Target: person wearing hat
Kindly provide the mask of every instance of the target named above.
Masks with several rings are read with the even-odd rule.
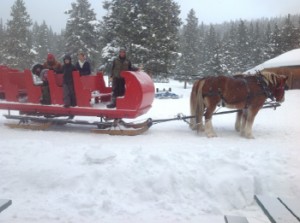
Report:
[[[85,54],[83,52],[79,52],[78,55],[78,60],[76,64],[75,65],[76,69],[79,71],[80,75],[81,76],[90,75],[91,73],[91,68],[90,64],[86,59]]]
[[[72,63],[71,56],[67,54],[67,55],[64,56],[63,61],[64,62],[62,67],[63,79],[63,95],[64,107],[67,108],[71,106],[76,106],[75,89],[74,91],[73,77],[72,73],[76,70],[75,66]]]
[[[121,72],[124,71],[136,71],[139,69],[134,67],[133,67],[130,60],[126,57],[126,49],[124,48],[120,48],[119,52],[119,56],[115,59],[114,60],[112,65],[111,74],[110,78],[112,79],[112,98],[110,104],[107,105],[107,108],[115,108],[116,106],[116,98],[125,94],[125,81],[123,77],[121,77]]]
[[[50,53],[48,53],[47,58],[43,65],[44,69],[54,70],[55,73],[60,73],[61,71],[62,66],[61,63],[60,63],[56,60],[54,55]]]
[[[50,94],[49,83],[48,85],[47,75],[46,75],[48,70],[52,70],[56,73],[60,73],[61,71],[62,65],[56,60],[54,55],[50,53],[48,53],[47,56],[47,58],[42,67],[40,73],[40,77],[43,82],[42,87],[42,95],[40,100],[41,104],[47,104],[45,105],[51,104],[51,99]],[[41,75],[42,71],[44,71],[42,77]]]

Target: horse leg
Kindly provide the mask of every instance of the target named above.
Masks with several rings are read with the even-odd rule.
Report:
[[[240,133],[241,131],[241,136],[245,136],[246,133],[245,132],[246,125],[248,113],[248,110],[247,109],[243,109],[241,120],[241,129]]]
[[[212,121],[212,116],[214,111],[215,111],[217,103],[213,104],[209,103],[208,100],[205,100],[206,110],[204,117],[205,117],[205,124],[204,128],[206,136],[210,138],[213,137],[217,137],[217,135],[214,130],[213,128]]]
[[[212,123],[212,119],[210,118],[211,119],[206,119],[205,122],[205,133],[208,138],[217,137],[217,135],[214,130],[213,127]]]
[[[237,113],[235,125],[235,129],[237,132],[241,132],[242,136],[244,133],[244,132],[247,116],[247,110],[245,109],[241,110],[240,109]]]
[[[241,110],[240,109],[237,113],[236,117],[235,128],[236,131],[239,132],[241,131],[241,123],[243,111]]]
[[[198,131],[196,132],[204,131],[203,120],[203,112],[201,112],[197,111],[196,116],[196,124],[195,129]]]
[[[255,117],[257,114],[259,110],[260,109],[246,109],[248,110],[247,113],[247,118],[246,116],[244,131],[243,136],[249,139],[254,139],[254,137],[252,133],[252,128],[254,121]]]

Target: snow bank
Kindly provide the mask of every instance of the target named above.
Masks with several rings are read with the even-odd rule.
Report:
[[[177,121],[155,125],[146,133],[135,137],[99,135],[90,133],[86,127],[62,126],[43,131],[34,131],[8,128],[3,125],[7,120],[0,116],[1,139],[0,144],[0,198],[12,199],[13,205],[1,213],[0,220],[7,223],[59,222],[102,223],[133,223],[142,222],[169,223],[224,222],[223,214],[247,216],[250,223],[269,222],[253,200],[253,194],[262,194],[274,196],[300,197],[299,185],[300,181],[300,160],[299,143],[300,128],[298,119],[300,107],[299,101],[300,91],[292,90],[286,93],[286,101],[277,110],[267,109],[260,111],[253,126],[253,133],[256,139],[250,140],[241,137],[234,130],[235,114],[215,116],[212,121],[219,137],[210,139],[191,131],[186,123]],[[153,106],[149,113],[137,120],[142,120],[150,117],[154,119],[174,117],[178,113],[189,115],[189,96],[191,88],[183,89],[183,83],[173,82],[157,85],[158,88],[171,88],[176,93],[183,96],[179,99],[155,99]]]

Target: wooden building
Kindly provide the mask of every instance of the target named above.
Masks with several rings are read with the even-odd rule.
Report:
[[[254,73],[257,71],[270,71],[278,74],[282,74],[288,76],[288,79],[287,84],[290,90],[291,89],[300,89],[300,49],[294,49],[278,56],[263,63],[245,72],[246,73]]]

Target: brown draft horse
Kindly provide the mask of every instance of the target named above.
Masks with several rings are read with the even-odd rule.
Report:
[[[199,130],[205,131],[207,137],[213,137],[217,136],[212,125],[212,116],[217,106],[221,104],[229,108],[238,109],[235,125],[235,129],[243,136],[247,138],[254,138],[252,134],[252,126],[256,115],[263,105],[267,98],[276,99],[277,102],[284,102],[284,97],[285,85],[287,77],[283,75],[279,75],[268,72],[259,72],[255,75],[237,75],[232,77],[226,76],[213,76],[204,78],[196,81],[193,86],[190,99],[191,116],[195,116],[196,117],[191,119],[190,127],[194,130],[201,131]],[[203,127],[203,115],[204,113],[205,123]]]

